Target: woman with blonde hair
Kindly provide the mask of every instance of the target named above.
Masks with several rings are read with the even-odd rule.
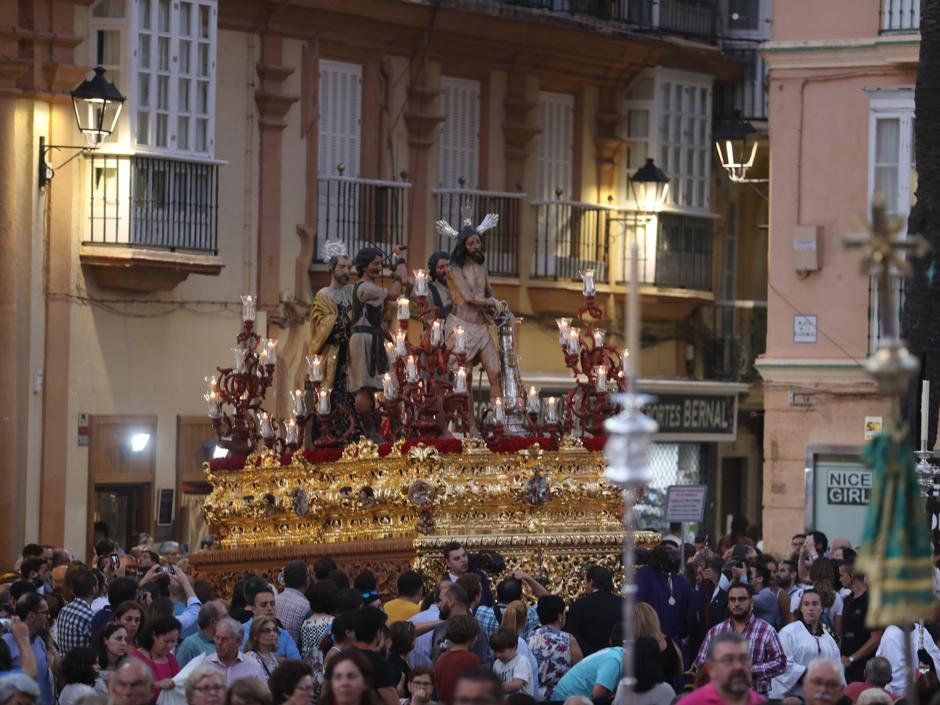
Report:
[[[527,643],[521,636],[525,631],[528,619],[528,610],[526,604],[522,600],[511,601],[503,611],[499,627],[512,629],[517,635],[517,653],[527,658],[531,666],[534,679],[534,693],[539,696],[540,686],[538,679],[539,669],[537,661]]]
[[[270,678],[271,673],[279,666],[279,660],[273,653],[277,649],[279,636],[279,628],[276,620],[273,616],[267,615],[255,618],[251,625],[248,638],[244,647],[244,652],[256,659],[267,677]]]
[[[681,653],[677,645],[663,633],[658,615],[650,604],[643,602],[638,602],[633,605],[633,618],[636,637],[649,637],[655,640],[658,644],[661,656],[661,666],[667,682],[674,684],[682,672],[682,662]]]
[[[185,695],[188,705],[220,705],[225,698],[226,688],[226,677],[224,672],[216,665],[209,663],[201,663],[191,671],[184,684]]]

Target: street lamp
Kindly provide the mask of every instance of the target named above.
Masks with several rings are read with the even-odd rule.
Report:
[[[94,76],[87,78],[72,91],[71,95],[77,126],[86,139],[87,146],[62,145],[46,145],[44,137],[40,137],[39,162],[39,188],[43,187],[54,177],[54,170],[45,159],[52,149],[75,150],[75,153],[59,166],[63,166],[79,155],[98,148],[114,132],[125,98],[114,85],[105,78],[105,69],[99,66],[94,69]]]
[[[756,158],[758,147],[758,133],[751,123],[742,118],[739,111],[735,111],[734,115],[721,123],[715,133],[715,145],[721,165],[728,173],[730,180],[735,183],[766,183],[767,179],[750,179],[746,177],[748,170],[752,168]]]
[[[629,179],[630,192],[638,210],[643,213],[652,215],[659,212],[664,206],[669,190],[669,178],[664,171],[655,164],[653,158],[647,158],[645,164],[632,175]]]

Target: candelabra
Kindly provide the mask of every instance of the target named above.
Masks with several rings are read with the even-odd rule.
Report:
[[[310,394],[312,409],[308,409],[306,403],[306,395],[303,390],[297,389],[292,394],[293,407],[292,411],[294,418],[287,422],[285,444],[290,450],[294,450],[302,440],[303,431],[314,418],[318,421],[319,435],[313,442],[316,447],[341,447],[350,441],[356,429],[356,420],[351,403],[346,397],[345,390],[339,390],[339,394],[334,393],[333,389],[325,386],[323,362],[319,355],[307,356],[308,372],[305,388]]]

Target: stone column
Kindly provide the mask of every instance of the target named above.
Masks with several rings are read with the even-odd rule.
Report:
[[[517,267],[520,283],[528,282],[531,270],[535,237],[535,217],[530,202],[541,196],[535,192],[536,184],[534,179],[529,178],[527,167],[533,138],[541,132],[537,114],[537,88],[530,88],[525,74],[515,71],[508,75],[506,94],[504,101],[505,117],[503,128],[505,147],[505,187],[507,191],[526,191],[529,199],[520,203],[519,230],[516,234],[517,244]],[[531,310],[530,306],[525,303],[522,310]],[[523,285],[522,292],[527,296],[528,289]]]
[[[412,185],[409,191],[408,248],[407,260],[411,264],[426,262],[431,250],[431,237],[434,217],[429,152],[436,138],[436,126],[445,119],[439,110],[440,78],[438,74],[431,75],[427,66],[412,67],[408,92],[408,103],[404,118],[408,133],[409,155],[409,178]]]

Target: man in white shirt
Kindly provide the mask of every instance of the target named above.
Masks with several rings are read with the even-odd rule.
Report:
[[[905,634],[898,626],[887,626],[883,633],[880,644],[875,655],[887,659],[892,668],[892,680],[884,689],[896,697],[903,697],[906,693],[907,688],[906,671],[906,659],[904,653]],[[918,650],[924,649],[933,661],[936,672],[940,673],[940,650],[921,621],[913,626],[908,642],[913,662],[916,668]]]

